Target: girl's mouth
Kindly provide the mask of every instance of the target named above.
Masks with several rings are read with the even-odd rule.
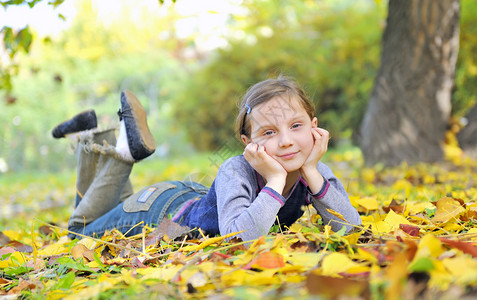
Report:
[[[278,156],[283,159],[290,159],[294,157],[299,153],[297,152],[290,152],[292,153],[287,153],[283,155]]]

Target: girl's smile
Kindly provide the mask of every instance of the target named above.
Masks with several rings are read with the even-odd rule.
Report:
[[[299,152],[290,152],[292,153],[282,154],[284,155],[279,155],[280,158],[285,159],[291,159],[295,157]]]

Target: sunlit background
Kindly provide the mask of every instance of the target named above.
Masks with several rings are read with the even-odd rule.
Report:
[[[33,8],[19,7],[0,8],[0,28],[6,25],[18,30],[29,24],[34,37],[30,53],[18,53],[12,61],[2,48],[0,66],[18,64],[18,74],[12,77],[13,91],[0,91],[0,173],[37,170],[60,171],[74,167],[73,152],[69,142],[52,139],[51,130],[57,124],[88,108],[96,109],[101,128],[116,127],[120,90],[128,89],[138,96],[148,110],[149,124],[158,143],[155,157],[167,158],[201,152],[220,156],[224,149],[236,149],[238,145],[233,125],[237,103],[248,87],[259,81],[282,73],[295,77],[304,87],[316,104],[320,124],[332,133],[331,145],[352,145],[355,130],[361,122],[379,65],[381,35],[385,26],[387,2],[370,0],[310,1],[197,0],[158,1],[109,0],[93,1],[67,0],[55,8],[44,0]],[[462,0],[461,45],[456,73],[456,91],[453,95],[453,114],[459,118],[475,103],[475,66],[468,63],[477,34],[470,29],[477,15],[477,10],[470,0]]]

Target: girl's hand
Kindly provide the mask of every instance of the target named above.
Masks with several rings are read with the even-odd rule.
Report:
[[[287,174],[288,174],[281,164],[269,155],[265,150],[265,146],[252,143],[250,143],[246,146],[243,154],[245,158],[250,164],[267,182],[267,186],[268,186],[276,190],[277,192],[282,193],[284,187],[286,182]]]
[[[300,167],[300,172],[304,178],[309,177],[308,175],[313,172],[317,172],[316,168],[318,163],[327,151],[329,138],[329,132],[324,129],[315,127],[311,129],[314,140],[314,144],[311,152],[301,168]]]

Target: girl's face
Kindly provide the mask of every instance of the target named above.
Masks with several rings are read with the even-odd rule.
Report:
[[[310,154],[314,144],[314,139],[311,130],[313,127],[317,127],[317,118],[310,119],[310,117],[295,95],[290,100],[277,96],[264,103],[257,105],[253,107],[248,117],[251,125],[251,134],[250,138],[242,135],[243,141],[247,144],[251,142],[264,146],[266,152],[281,164],[288,173],[296,171],[302,166]]]

